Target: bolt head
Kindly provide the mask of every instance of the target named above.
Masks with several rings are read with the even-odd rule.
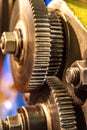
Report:
[[[1,49],[3,53],[10,53],[14,54],[16,50],[16,36],[14,32],[4,32],[1,37]]]

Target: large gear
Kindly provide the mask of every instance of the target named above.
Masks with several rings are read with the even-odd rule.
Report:
[[[35,90],[36,88],[40,88],[41,85],[45,79],[46,74],[48,69],[49,64],[50,50],[50,28],[49,21],[47,13],[47,10],[45,6],[43,1],[37,0],[39,1],[35,0],[30,0],[30,3],[32,8],[33,14],[35,25],[35,39],[36,37],[35,42],[35,57],[33,69],[32,76],[28,84],[29,84],[29,87],[28,86],[27,89],[29,88],[29,91],[33,90],[33,89]]]
[[[49,64],[50,56],[50,26],[47,11],[45,4],[43,0],[26,0],[24,5],[24,1],[23,0],[19,1],[20,0],[16,1],[14,7],[11,20],[10,29],[12,31],[15,29],[19,29],[22,31],[23,37],[23,45],[24,55],[23,62],[20,64],[19,62],[15,61],[14,56],[11,56],[11,64],[13,76],[15,81],[15,85],[19,91],[23,92],[34,91],[40,89],[41,85],[44,81],[46,77]],[[15,19],[14,21],[14,19],[15,13],[18,8],[18,10]],[[26,18],[24,13],[25,12],[27,12],[26,14]],[[24,27],[23,27],[24,25],[26,29],[24,31]],[[25,36],[26,38],[27,40],[25,40]],[[23,12],[22,10],[24,10],[24,12]],[[23,25],[21,24],[22,22],[23,24]],[[27,41],[27,43],[25,42]]]
[[[48,84],[51,90],[51,96],[54,102],[57,106],[58,118],[59,118],[58,121],[59,121],[58,124],[55,124],[58,125],[59,123],[59,126],[57,126],[59,129],[60,130],[68,130],[66,129],[71,130],[77,130],[76,117],[75,115],[73,103],[71,98],[67,91],[67,88],[66,90],[64,83],[63,85],[63,81],[62,83],[58,78],[53,76],[54,77],[49,77],[47,78]]]
[[[33,0],[30,0],[31,5],[33,12],[34,19],[35,23],[35,38],[36,36],[35,45],[35,59],[34,63],[33,68],[32,76],[29,82],[29,90],[37,89],[36,88],[38,85],[38,89],[40,87],[45,78],[47,71],[49,63],[50,51],[50,37],[49,20],[47,14],[47,9],[46,9],[43,1],[37,0],[39,1],[35,0],[37,1]],[[39,12],[40,7],[41,9]]]

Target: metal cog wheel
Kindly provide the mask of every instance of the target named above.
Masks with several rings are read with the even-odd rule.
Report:
[[[24,93],[25,92],[30,92],[39,91],[40,88],[46,78],[48,68],[50,59],[50,27],[48,15],[46,6],[44,2],[44,0],[25,0],[25,3],[23,0],[19,0],[15,2],[10,24],[10,31],[14,31],[14,29],[21,30],[22,34],[23,44],[23,48],[24,54],[23,61],[21,64],[15,60],[14,56],[11,56],[11,65],[13,76],[15,83],[16,88],[20,91]],[[28,12],[26,14],[26,16],[24,12]],[[14,13],[17,12],[16,14]],[[15,16],[15,20],[14,18]]]
[[[50,111],[50,115],[52,123],[52,129],[55,130],[77,130],[77,120],[75,114],[73,103],[71,96],[69,95],[65,86],[63,82],[58,79],[57,77],[53,76],[47,76],[47,80],[45,84],[44,83],[43,88],[41,92],[37,93],[33,94],[35,93],[31,93],[27,95],[26,95],[27,100],[26,100],[28,104],[34,105],[38,104],[42,104],[46,105],[46,106],[49,110]],[[49,122],[48,125],[49,127]]]
[[[50,25],[51,35],[50,33],[51,37],[50,35],[51,41],[51,53],[49,65],[48,75],[51,76],[55,74],[59,69],[62,63],[63,59],[64,45],[65,47],[64,37],[64,33],[62,32],[64,32],[63,28],[64,30],[63,24],[61,18],[60,14],[59,16],[57,11],[57,14],[56,11],[50,11],[49,9],[48,13]]]
[[[49,87],[50,87],[51,91],[51,98],[52,96],[54,101],[53,101],[57,106],[58,112],[58,116],[59,120],[58,118],[59,123],[58,124],[54,124],[56,125],[54,126],[59,128],[59,130],[77,130],[77,126],[75,125],[77,125],[76,120],[74,109],[71,97],[69,95],[63,83],[63,82],[60,81],[57,77],[49,76],[47,79]],[[57,125],[59,124],[59,126],[55,126]]]
[[[35,90],[40,88],[41,85],[45,79],[45,75],[46,76],[49,64],[50,50],[50,28],[49,21],[47,13],[47,9],[46,8],[43,0],[30,0],[31,7],[33,12],[33,14],[35,25],[35,38],[36,36],[35,43],[35,59],[33,69],[32,76],[28,84],[29,86],[29,91]],[[28,87],[27,88],[28,90]]]

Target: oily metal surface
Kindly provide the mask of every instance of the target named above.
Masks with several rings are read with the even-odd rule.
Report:
[[[15,3],[14,8],[12,14],[10,25],[10,30],[12,31],[15,29],[20,29],[22,33],[23,47],[23,52],[24,58],[22,63],[20,65],[16,60],[15,62],[14,56],[11,56],[11,66],[13,75],[17,89],[22,92],[26,92],[35,90],[40,88],[40,87],[44,80],[48,69],[50,52],[50,31],[49,26],[50,26],[48,21],[47,11],[45,6],[44,1],[36,0],[25,0],[25,2],[22,0],[17,0]],[[26,16],[25,14],[26,11]]]

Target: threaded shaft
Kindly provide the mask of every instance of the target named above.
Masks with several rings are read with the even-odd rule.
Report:
[[[74,85],[75,87],[80,81],[80,75],[79,68],[77,67],[71,67],[67,69],[66,74],[66,82]]]

